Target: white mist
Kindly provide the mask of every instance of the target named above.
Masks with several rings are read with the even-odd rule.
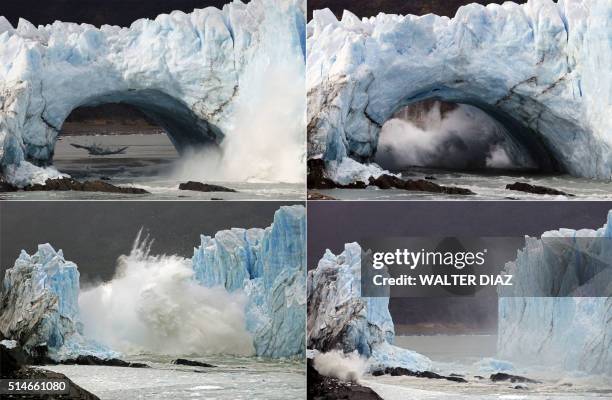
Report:
[[[116,273],[111,281],[81,292],[79,303],[86,334],[116,350],[126,353],[147,352],[157,354],[189,354],[204,355],[213,354],[254,355],[251,335],[247,332],[244,311],[246,299],[241,292],[228,293],[224,288],[206,288],[194,282],[191,260],[174,255],[151,256],[149,252],[151,244],[141,240],[139,234],[129,255],[119,256]]]

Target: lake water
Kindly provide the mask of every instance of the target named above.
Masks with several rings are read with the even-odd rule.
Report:
[[[45,369],[63,373],[75,383],[104,400],[168,399],[166,400],[196,399],[217,400],[256,399],[267,400],[306,399],[306,377],[304,360],[264,360],[251,357],[214,356],[203,358],[188,358],[214,364],[217,368],[206,368],[172,365],[171,357],[143,355],[127,357],[131,361],[145,362],[153,367],[147,369],[118,367],[69,365],[45,366]]]
[[[511,173],[505,172],[499,175],[484,173],[471,173],[434,169],[426,169],[420,168],[403,173],[402,177],[406,179],[423,179],[427,176],[435,177],[434,183],[445,186],[455,186],[469,189],[476,194],[468,196],[431,193],[401,190],[395,189],[383,190],[373,187],[369,187],[365,189],[348,189],[314,190],[315,191],[342,200],[487,200],[510,200],[514,199],[529,200],[612,200],[612,182],[573,177],[568,175],[539,175],[528,173]],[[506,185],[517,181],[553,188],[576,196],[574,197],[533,194],[505,189]]]
[[[207,181],[203,183],[220,185],[234,189],[237,193],[225,192],[199,192],[178,189],[179,181],[171,173],[173,166],[178,160],[179,156],[173,145],[165,134],[131,134],[129,135],[62,136],[55,146],[54,166],[60,171],[68,174],[78,180],[91,180],[103,178],[110,178],[107,182],[119,186],[132,186],[145,189],[151,193],[141,195],[86,192],[20,192],[0,194],[2,198],[14,200],[36,200],[91,199],[95,200],[118,199],[151,200],[175,200],[179,199],[192,200],[218,199],[225,200],[304,200],[304,184],[269,182],[239,182]],[[71,147],[71,143],[86,145],[97,144],[114,148],[129,146],[124,154],[97,156],[88,155],[87,150]]]
[[[545,400],[612,399],[612,377],[600,376],[590,376],[585,374],[551,370],[543,367],[524,365],[515,362],[512,369],[508,373],[543,381],[538,384],[523,384],[526,389],[516,389],[514,384],[507,382],[493,382],[488,378],[494,371],[489,370],[479,363],[483,358],[490,357],[495,358],[496,335],[438,335],[434,336],[396,336],[396,345],[416,351],[429,357],[433,363],[433,371],[444,375],[457,374],[463,375],[468,383],[458,383],[446,380],[386,376],[374,377],[368,374],[360,383],[370,387],[386,400],[418,399],[423,400],[443,399],[454,400],[488,400],[492,399],[517,400]]]

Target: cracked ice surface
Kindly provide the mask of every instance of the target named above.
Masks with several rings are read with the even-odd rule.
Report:
[[[360,161],[371,161],[376,149],[381,126],[401,107],[410,103],[432,97],[454,102],[473,104],[501,119],[510,118],[520,125],[532,129],[529,137],[521,137],[521,141],[540,140],[564,170],[576,176],[609,179],[612,174],[612,74],[609,67],[612,63],[612,39],[610,27],[612,4],[609,0],[530,0],[521,6],[511,2],[486,5],[470,4],[459,9],[455,17],[379,15],[361,20],[346,10],[339,22],[330,10],[315,10],[307,28],[307,52],[308,128],[309,158],[323,157],[326,161],[339,163],[348,156]],[[329,176],[339,182],[349,177],[332,168]],[[351,175],[358,175],[354,168],[350,168]]]
[[[139,19],[127,27],[103,25],[100,29],[91,25],[60,22],[38,27],[21,18],[16,28],[0,15],[0,164],[6,179],[22,187],[39,177],[57,178],[59,174],[47,168],[52,160],[55,141],[65,118],[77,107],[112,102],[125,102],[135,105],[167,131],[176,147],[180,150],[196,145],[221,142],[235,125],[236,103],[250,103],[244,96],[254,96],[251,90],[240,91],[255,69],[277,64],[298,62],[303,66],[305,54],[305,2],[300,0],[253,0],[247,4],[237,1],[227,4],[221,10],[211,7],[195,10],[189,14],[179,11],[160,15],[153,19]],[[277,41],[273,45],[286,51],[271,51],[270,37]]]
[[[275,357],[303,356],[305,340],[305,301],[304,295],[306,262],[305,253],[306,223],[305,208],[301,205],[281,207],[275,214],[272,225],[264,229],[234,229],[217,232],[214,238],[202,235],[201,245],[195,249],[192,261],[196,279],[204,286],[211,287],[220,285],[231,291],[244,288],[248,301],[246,308],[247,330],[253,335],[256,354],[260,356]]]
[[[576,230],[564,229],[543,233],[542,239],[528,238],[525,248],[519,251],[516,261],[506,264],[506,270],[510,273],[522,272],[518,276],[522,278],[511,287],[505,287],[499,291],[498,351],[501,357],[539,365],[548,365],[596,374],[610,374],[612,370],[612,297],[503,297],[507,295],[519,296],[523,293],[533,293],[544,290],[548,296],[563,292],[563,288],[577,279],[589,281],[576,290],[588,295],[591,285],[610,282],[609,277],[593,275],[602,261],[609,267],[612,263],[612,249],[609,244],[612,237],[612,211],[609,211],[606,226],[596,230]],[[581,257],[576,248],[588,246],[580,251],[588,253],[591,257]],[[592,240],[584,241],[579,238],[602,238],[602,241]],[[575,248],[567,247],[567,243],[574,243]]]
[[[18,340],[26,351],[31,352],[38,346],[46,345],[48,349],[48,356],[57,361],[82,355],[92,355],[102,358],[118,357],[117,353],[94,341],[83,336],[83,327],[80,319],[78,302],[79,290],[79,273],[76,264],[65,260],[61,250],[56,252],[50,244],[38,245],[38,251],[32,255],[22,251],[13,268],[6,270],[2,288],[2,309],[0,315],[0,331],[3,336]]]
[[[431,366],[431,361],[423,355],[393,345],[394,333],[394,326],[388,307],[389,297],[361,297],[361,247],[356,243],[345,244],[344,252],[336,256],[328,250],[319,262],[316,269],[308,272],[308,320],[307,324],[308,338],[308,348],[325,352],[336,349],[341,349],[346,353],[357,351],[368,359],[368,366],[372,370],[388,367],[401,367],[413,370],[428,370]]]

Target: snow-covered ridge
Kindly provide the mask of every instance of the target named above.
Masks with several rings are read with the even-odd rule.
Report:
[[[558,292],[564,296],[563,287],[573,287],[578,279],[587,281],[576,291],[585,291],[581,295],[588,295],[592,285],[609,284],[612,259],[612,213],[610,210],[605,227],[595,230],[584,229],[578,231],[563,229],[544,233],[541,239],[528,238],[525,248],[519,251],[516,260],[506,265],[506,270],[510,273],[521,271],[519,280],[513,286],[500,289],[498,343],[498,352],[501,357],[536,364],[600,374],[612,374],[612,297],[502,297],[506,296],[519,296],[523,293],[539,293],[545,291],[542,295],[553,296]],[[603,265],[608,269],[599,272],[608,276],[596,275]],[[587,252],[591,257],[582,257],[578,252]],[[575,247],[567,246],[572,242]]]
[[[305,349],[305,251],[306,219],[304,206],[298,205],[282,207],[275,213],[273,225],[265,229],[235,229],[220,231],[213,238],[202,236],[202,246],[196,248],[191,263],[193,280],[205,287],[213,287],[232,292],[239,289],[246,294],[246,328],[252,338],[255,355],[273,358],[303,356]],[[0,294],[0,333],[4,338],[16,340],[31,354],[40,346],[46,346],[50,358],[58,360],[89,354],[102,358],[118,357],[119,353],[85,336],[82,320],[86,319],[79,307],[80,286],[78,269],[74,263],[65,260],[61,250],[56,252],[50,244],[38,246],[38,251],[31,256],[22,251],[13,268],[7,269]],[[147,307],[142,307],[141,312],[146,313]],[[181,326],[173,326],[177,331]],[[159,296],[169,295],[163,292]]]
[[[346,10],[339,22],[330,10],[316,10],[307,26],[308,158],[323,157],[333,167],[348,157],[361,161],[370,161],[376,149],[380,128],[401,106],[431,97],[478,106],[502,122],[516,138],[542,159],[547,155],[564,170],[576,176],[609,179],[612,175],[612,86],[612,4],[607,0],[531,0],[521,5],[510,2],[486,5],[472,4],[460,8],[455,17],[379,15],[361,19]]]
[[[51,164],[56,137],[65,119],[75,107],[112,102],[126,102],[138,107],[167,131],[178,150],[195,145],[221,142],[235,124],[236,103],[253,94],[248,90],[240,92],[246,80],[253,76],[248,67],[254,61],[254,68],[281,63],[305,65],[305,0],[254,0],[246,4],[236,0],[220,10],[212,7],[194,10],[190,15],[180,11],[160,15],[153,20],[140,19],[127,28],[105,25],[98,29],[92,25],[58,22],[37,28],[22,18],[15,29],[5,18],[0,16],[0,164],[6,178],[22,186],[31,182],[38,174],[38,181],[57,176],[57,171],[36,172],[27,162],[43,167]],[[301,133],[289,132],[300,137]]]

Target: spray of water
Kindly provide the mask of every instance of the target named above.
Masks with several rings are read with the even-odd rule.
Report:
[[[462,170],[491,168],[506,169],[516,169],[535,168],[536,164],[519,144],[512,140],[502,125],[477,108],[467,105],[460,104],[454,109],[444,113],[441,110],[441,103],[436,101],[431,107],[409,117],[398,115],[385,123],[380,133],[378,149],[375,161],[385,169],[400,170],[413,166],[444,168]],[[416,104],[408,107],[420,107]]]
[[[288,40],[286,31],[291,27],[281,27],[277,22],[287,19],[273,17],[279,5],[274,5],[266,16],[277,23],[264,22],[260,47],[246,66],[240,78],[238,97],[231,118],[232,124],[227,130],[219,149],[207,149],[187,154],[175,167],[174,174],[178,180],[220,181],[235,182],[277,182],[304,183],[305,138],[306,114],[304,57],[299,44]],[[295,21],[285,21],[289,25]]]
[[[363,376],[367,369],[367,360],[363,358],[356,352],[346,354],[339,350],[333,350],[329,352],[317,354],[314,359],[314,368],[322,375],[346,381],[356,382]]]
[[[150,254],[151,241],[141,240],[140,232],[130,253],[120,256],[115,276],[110,282],[82,291],[79,301],[86,334],[115,349],[127,353],[146,352],[158,354],[195,354],[200,355],[215,354],[250,355],[254,353],[252,338],[246,329],[244,312],[246,300],[244,294],[237,292],[228,293],[223,287],[205,288],[194,281],[190,260],[174,255],[154,256]]]

